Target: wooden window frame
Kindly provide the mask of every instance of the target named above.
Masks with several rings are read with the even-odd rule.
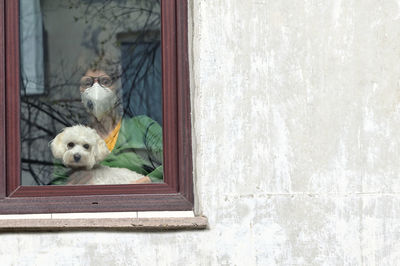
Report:
[[[187,0],[161,0],[162,13],[161,19],[162,53],[163,119],[164,167],[164,183],[158,184],[62,186],[20,186],[21,165],[20,154],[20,83],[19,38],[18,30],[19,24],[18,0],[0,0],[0,9],[2,20],[0,20],[0,173],[0,214],[56,213],[79,212],[166,211],[193,210],[193,191],[191,137],[190,102],[187,32]]]

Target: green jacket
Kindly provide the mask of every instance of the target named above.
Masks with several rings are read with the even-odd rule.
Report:
[[[130,118],[123,118],[117,141],[112,151],[100,164],[111,167],[126,168],[149,177],[154,182],[163,182],[163,168],[162,164],[163,160],[162,129],[158,123],[147,116],[142,115]],[[64,184],[72,170],[65,167],[59,163],[56,163],[54,169],[54,179],[50,184],[59,185]]]

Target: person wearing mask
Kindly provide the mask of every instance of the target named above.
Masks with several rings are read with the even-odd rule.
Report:
[[[142,183],[163,182],[163,172],[162,129],[160,125],[148,116],[142,115],[131,117],[124,116],[123,112],[122,91],[119,72],[112,64],[108,64],[105,60],[104,63],[98,63],[87,70],[80,79],[80,91],[82,102],[90,118],[89,126],[93,128],[105,141],[110,153],[100,164],[111,167],[126,168],[130,170],[146,176],[132,183]],[[64,184],[68,177],[68,169],[64,167],[55,167],[54,176],[55,177],[51,184],[58,185]]]

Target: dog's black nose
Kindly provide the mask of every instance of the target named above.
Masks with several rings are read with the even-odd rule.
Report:
[[[79,154],[74,154],[73,157],[75,162],[77,162],[81,159],[81,155]]]
[[[93,110],[94,106],[93,102],[90,100],[88,101],[87,102],[87,107],[91,112]]]

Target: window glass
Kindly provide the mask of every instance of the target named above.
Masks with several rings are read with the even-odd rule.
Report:
[[[160,29],[161,13],[160,0],[20,0],[20,41],[21,143],[21,184],[25,186],[40,185],[81,185],[159,183],[163,181],[162,133],[161,54]]]

